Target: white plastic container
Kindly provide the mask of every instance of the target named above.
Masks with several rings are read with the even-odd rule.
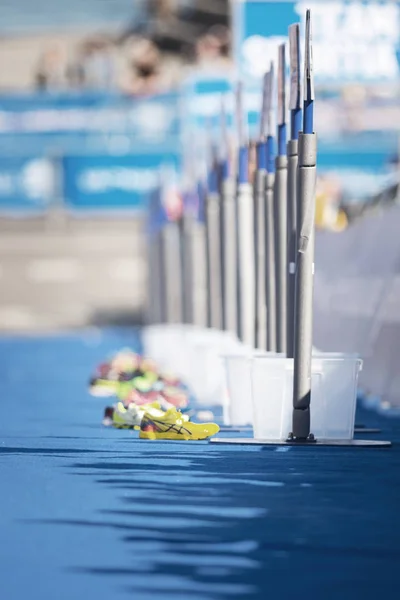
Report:
[[[155,325],[144,329],[142,336],[145,355],[156,362],[162,370],[177,374],[190,388],[201,404],[222,405],[225,389],[225,374],[221,358],[221,354],[236,350],[241,344],[237,337],[231,333],[209,328],[202,328],[190,325],[176,324],[172,325]]]
[[[190,353],[190,340],[196,333],[199,328],[191,325],[175,324],[163,324],[161,325],[155,325],[145,328],[142,333],[142,338],[144,350],[144,354],[155,361],[160,368],[165,371],[169,371],[180,377],[185,381],[190,375],[192,360]]]
[[[318,439],[353,439],[354,427],[358,376],[362,366],[362,361],[357,355],[335,354],[315,354],[312,359],[311,424],[311,431]],[[254,438],[284,440],[292,430],[293,368],[294,359],[267,357],[253,357],[251,370]]]
[[[253,425],[252,380],[252,360],[254,356],[275,356],[275,354],[259,350],[253,350],[244,346],[237,352],[223,356],[224,360],[226,379],[226,391],[225,400],[223,408],[223,420],[225,425],[242,426]]]
[[[192,357],[192,369],[189,384],[199,403],[205,405],[223,405],[226,392],[226,380],[223,357],[227,353],[238,351],[241,346],[240,341],[232,334],[215,330],[207,330],[207,332],[193,338],[191,343]]]

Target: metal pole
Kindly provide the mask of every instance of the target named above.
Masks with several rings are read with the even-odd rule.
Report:
[[[266,248],[265,225],[265,199],[267,168],[267,145],[265,140],[267,133],[267,111],[269,88],[269,73],[265,73],[263,80],[263,87],[259,139],[256,149],[256,164],[254,197],[255,223],[256,275],[256,287],[255,291],[256,297],[256,347],[261,350],[267,350],[267,311],[265,278],[266,266],[266,257],[265,252]]]
[[[247,182],[239,182],[238,189],[238,212],[239,276],[240,333],[241,339],[244,344],[254,347],[255,339],[255,263],[254,240],[254,226],[253,195],[252,186]]]
[[[165,321],[168,323],[182,323],[182,285],[180,264],[181,260],[180,253],[180,242],[179,225],[175,222],[168,222],[161,232],[162,240],[162,253],[164,278],[164,293]]]
[[[279,45],[278,64],[278,153],[275,160],[276,169],[274,187],[274,209],[275,213],[274,226],[275,235],[276,287],[277,327],[277,352],[286,353],[287,295],[287,169],[286,146],[286,112],[285,89],[285,71],[286,67],[285,54],[285,44]]]
[[[238,317],[237,296],[237,265],[236,258],[237,254],[236,233],[237,229],[236,208],[236,201],[235,196],[236,186],[234,180],[230,178],[222,181],[222,238],[223,246],[222,250],[223,258],[223,325],[225,330],[237,334],[237,321]]]
[[[222,328],[222,299],[220,235],[220,196],[218,192],[217,171],[215,167],[211,171],[209,177],[209,186],[206,205],[207,254],[208,276],[208,311],[209,317],[208,322],[210,327],[220,329]]]
[[[267,350],[271,352],[277,352],[276,325],[276,295],[275,256],[274,225],[274,199],[275,159],[274,138],[272,134],[274,129],[273,124],[272,96],[274,80],[274,70],[272,62],[267,80],[268,86],[266,102],[266,110],[268,117],[267,132],[267,171],[265,187],[265,246],[266,268],[265,278],[266,282],[267,324]]]
[[[267,174],[266,169],[258,168],[255,175],[255,237],[256,259],[256,279],[255,283],[256,287],[256,347],[261,350],[267,350],[267,312],[266,295],[265,276],[266,266],[265,243],[265,191]],[[261,141],[258,147],[258,154],[262,151],[260,147],[262,143]]]
[[[238,292],[239,314],[239,336],[244,344],[254,347],[255,339],[255,258],[254,235],[254,204],[252,187],[249,181],[249,156],[247,111],[244,110],[242,86],[240,82],[237,87],[236,101],[238,142],[239,149],[238,160],[237,216],[238,264]]]
[[[317,145],[316,136],[313,132],[313,109],[314,93],[312,67],[310,10],[306,14],[305,90],[304,99],[303,132],[299,136],[298,197],[298,226],[299,234],[296,261],[295,308],[294,370],[293,403],[293,438],[299,440],[313,439],[310,433],[311,373],[312,355],[313,287],[314,261],[315,196],[316,176],[316,161]]]
[[[189,251],[190,259],[191,310],[191,321],[193,324],[203,328],[207,327],[208,316],[207,299],[207,246],[205,220],[205,186],[200,179],[194,192],[194,203],[191,224],[190,247]]]
[[[298,140],[289,140],[287,147],[287,159],[288,163],[287,174],[287,237],[288,247],[287,265],[288,269],[287,292],[287,341],[286,350],[288,358],[293,358],[294,354],[294,330],[295,326],[294,309],[295,290],[296,246],[297,201],[297,178],[298,156]]]
[[[273,197],[274,179],[274,172],[268,172],[266,176],[265,205],[265,238],[266,244],[265,248],[266,266],[266,271],[265,275],[266,281],[267,326],[267,350],[270,352],[277,352],[276,329],[276,298],[275,255],[274,230],[274,201]]]
[[[301,127],[301,118],[302,114],[301,107],[300,70],[300,30],[299,23],[289,26],[290,60],[290,93],[291,137],[287,145],[287,254],[287,325],[286,329],[287,335],[286,353],[288,358],[294,358],[294,333],[295,323],[294,312],[295,290],[295,274],[297,217],[297,178],[298,156],[298,134]]]

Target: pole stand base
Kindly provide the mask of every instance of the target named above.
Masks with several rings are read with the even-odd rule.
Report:
[[[286,442],[294,444],[302,444],[300,445],[309,444],[315,444],[317,441],[313,433],[311,433],[306,437],[308,438],[296,438],[292,432],[290,432],[286,441]]]
[[[358,447],[381,448],[391,447],[392,443],[391,441],[378,440],[365,440],[359,439],[341,440],[326,440],[320,439],[316,440],[312,443],[306,440],[293,441],[285,440],[255,439],[256,438],[214,438],[210,439],[210,444],[223,444],[273,446],[290,446],[294,447],[298,446],[319,447],[323,446],[328,447]]]

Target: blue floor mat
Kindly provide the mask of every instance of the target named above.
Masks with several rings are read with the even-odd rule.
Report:
[[[359,410],[357,421],[383,430],[378,437],[396,442],[391,449],[289,448],[211,445],[205,442],[149,442],[138,439],[136,432],[108,430],[100,426],[105,400],[90,398],[85,389],[91,369],[109,353],[135,340],[140,348],[137,332],[119,329],[42,338],[0,338],[2,420],[0,424],[0,598],[6,600],[116,600],[124,598],[143,599],[222,600],[229,599],[292,599],[295,594],[315,594],[324,600],[398,597],[400,553],[400,481],[399,422]]]

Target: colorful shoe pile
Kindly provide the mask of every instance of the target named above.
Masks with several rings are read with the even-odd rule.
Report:
[[[215,434],[219,431],[218,425],[211,423],[196,424],[191,422],[188,415],[181,412],[188,410],[190,396],[187,388],[177,378],[170,374],[160,373],[153,361],[142,357],[129,349],[125,349],[119,352],[109,361],[100,365],[89,383],[89,391],[92,395],[100,397],[109,397],[116,396],[118,402],[105,410],[103,423],[121,429],[140,429],[139,437],[143,439],[184,440],[198,440],[205,439]]]

